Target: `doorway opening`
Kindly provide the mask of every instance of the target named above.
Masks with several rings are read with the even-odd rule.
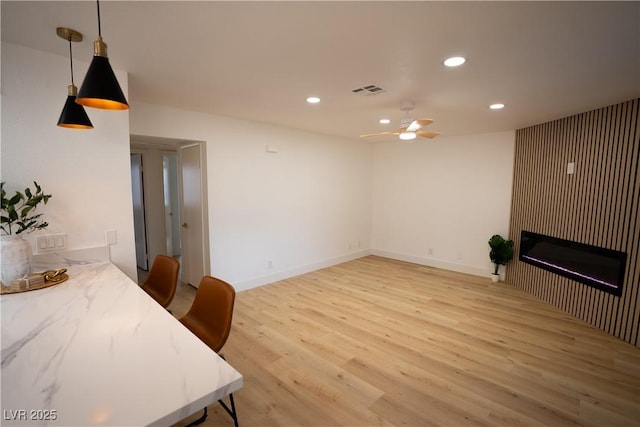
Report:
[[[156,255],[161,254],[172,256],[180,260],[180,281],[196,287],[202,276],[209,274],[210,267],[208,240],[208,212],[206,182],[206,159],[204,142],[178,140],[163,138],[131,135],[132,172],[132,197],[134,201],[134,214],[143,220],[134,220],[136,244],[136,258],[141,257],[143,262],[138,262],[139,272],[139,283],[143,280]],[[134,172],[140,175],[139,183],[140,191],[134,190]],[[136,160],[135,167],[140,169],[134,170],[134,156]]]

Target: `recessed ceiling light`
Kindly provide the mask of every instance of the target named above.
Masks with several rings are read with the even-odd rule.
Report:
[[[388,124],[390,123],[390,119],[380,119],[379,122],[381,124]]]
[[[311,97],[309,97],[305,100],[309,103],[315,104],[320,102],[320,98],[313,96]]]
[[[505,107],[505,105],[501,103],[496,103],[489,106],[490,109],[495,110],[501,109]]]
[[[466,59],[463,57],[456,56],[458,57],[453,57],[449,58],[444,61],[444,65],[448,67],[456,67],[461,65],[465,63]]]

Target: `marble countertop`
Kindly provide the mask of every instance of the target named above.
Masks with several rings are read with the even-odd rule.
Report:
[[[0,297],[1,333],[1,401],[3,426],[22,426],[41,425],[70,427],[95,425],[114,426],[166,426],[183,419],[242,387],[242,376],[198,339],[169,313],[154,301],[123,273],[109,262],[67,266],[70,280],[52,287]]]

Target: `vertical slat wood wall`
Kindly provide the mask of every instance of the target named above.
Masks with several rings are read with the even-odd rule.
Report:
[[[516,135],[514,182],[511,213],[510,238],[514,240],[516,252],[506,271],[506,281],[640,348],[640,165],[640,98],[626,102],[519,130]],[[618,297],[519,261],[517,255],[519,250],[521,229],[602,247],[627,252],[627,261],[622,296]],[[566,174],[568,162],[575,162],[575,171],[573,175]]]

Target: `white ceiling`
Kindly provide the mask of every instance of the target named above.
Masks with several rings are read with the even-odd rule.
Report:
[[[257,2],[101,1],[102,33],[113,67],[129,71],[129,102],[152,103],[287,126],[320,133],[348,137],[397,128],[403,115],[399,105],[409,98],[416,102],[413,118],[428,117],[435,121],[428,129],[454,135],[515,129],[631,99],[640,96],[640,2],[402,2],[398,1],[338,2]],[[69,2],[1,1],[2,40],[65,56],[69,55],[67,43],[55,35],[57,26],[66,26],[84,33],[84,41],[74,44],[74,57],[89,62],[97,32],[96,3],[91,1]],[[353,95],[352,89],[371,84],[381,86],[386,92],[371,96]],[[452,54],[465,56],[468,63],[457,69],[446,69],[441,62]],[[498,101],[507,105],[504,110],[490,112],[487,105]],[[322,98],[321,104],[309,105],[304,99],[312,94]],[[391,118],[392,125],[379,125],[378,118]]]

